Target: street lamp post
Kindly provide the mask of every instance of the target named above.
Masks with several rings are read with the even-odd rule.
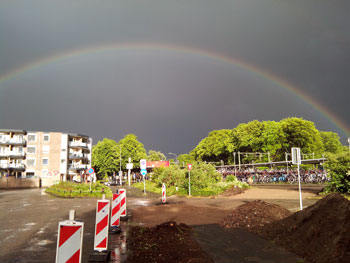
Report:
[[[175,163],[177,164],[178,163],[177,158],[177,154],[173,153],[169,153],[167,154],[175,155]]]
[[[350,153],[350,137],[348,137],[349,150]]]

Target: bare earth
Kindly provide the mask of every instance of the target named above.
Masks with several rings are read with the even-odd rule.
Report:
[[[280,205],[294,212],[300,210],[298,186],[285,185],[273,185],[271,186],[255,186],[241,194],[227,197],[207,198],[185,197],[179,197],[173,196],[167,198],[167,204],[161,204],[160,200],[152,205],[148,206],[142,206],[134,209],[132,221],[136,224],[151,226],[157,225],[169,221],[173,221],[177,223],[183,223],[188,225],[219,224],[222,219],[228,215],[237,207],[243,204],[247,201],[256,200],[263,200]],[[308,186],[302,191],[303,207],[306,207],[315,203],[317,199],[307,199],[313,197],[323,186]]]

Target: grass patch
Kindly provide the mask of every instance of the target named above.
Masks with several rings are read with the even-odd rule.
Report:
[[[109,187],[104,185],[100,182],[94,183],[91,184],[91,192],[90,189],[90,184],[88,183],[81,183],[65,182],[61,182],[59,183],[45,189],[46,192],[57,196],[70,198],[73,197],[102,197],[102,194],[105,194],[106,197],[112,197],[112,192]]]

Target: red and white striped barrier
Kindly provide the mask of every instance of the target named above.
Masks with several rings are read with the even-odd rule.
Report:
[[[126,217],[127,214],[126,209],[126,190],[124,189],[119,189],[119,192],[121,200],[120,202],[121,206],[121,217]]]
[[[96,218],[95,231],[94,246],[94,250],[99,251],[99,252],[107,250],[108,240],[108,234],[109,218],[110,204],[109,200],[103,200],[99,200],[97,201]]]
[[[166,203],[166,186],[163,182],[162,187],[162,203]]]
[[[74,215],[72,219],[70,211],[70,220],[59,222],[58,229],[58,233],[56,255],[56,263],[64,263],[68,262],[73,263],[81,263],[82,253],[82,247],[83,233],[84,223],[80,222],[74,221]]]
[[[113,226],[118,226],[120,225],[121,207],[121,197],[120,193],[116,193],[114,194],[113,195],[112,207],[111,220],[110,225]]]

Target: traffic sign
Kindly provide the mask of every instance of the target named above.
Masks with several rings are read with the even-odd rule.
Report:
[[[191,171],[192,169],[192,164],[187,164],[188,170]]]
[[[147,170],[145,169],[141,169],[141,173],[144,177],[147,173]]]
[[[133,169],[133,163],[127,163],[126,166],[127,169],[129,170]]]
[[[146,165],[146,159],[141,159],[140,162],[140,169],[142,170],[147,168]]]
[[[91,174],[95,173],[94,169],[92,168],[91,167],[88,171],[90,175]]]
[[[301,159],[300,148],[296,147],[294,147],[291,149],[292,159],[292,164],[301,164]]]

